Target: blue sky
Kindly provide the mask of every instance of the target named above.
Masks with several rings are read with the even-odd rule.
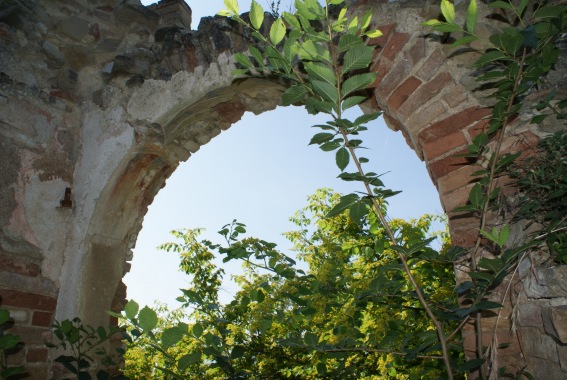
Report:
[[[177,270],[179,260],[175,254],[158,251],[157,246],[171,239],[169,232],[174,229],[202,227],[206,228],[203,238],[219,240],[216,232],[225,224],[237,219],[246,224],[249,234],[276,243],[284,250],[290,246],[280,234],[295,228],[287,219],[305,205],[307,197],[320,187],[329,187],[343,193],[361,190],[359,185],[342,181],[336,178],[339,173],[333,154],[323,152],[315,146],[307,146],[311,136],[318,131],[309,126],[327,121],[326,117],[308,115],[302,108],[294,107],[279,108],[258,116],[248,113],[240,121],[205,145],[186,162],[182,163],[156,197],[147,214],[135,248],[131,272],[124,277],[128,288],[128,298],[150,306],[155,299],[177,307],[175,298],[181,294],[178,289],[188,286],[188,278]],[[428,175],[424,165],[407,145],[401,133],[390,131],[380,119],[369,123],[369,130],[362,138],[369,150],[363,154],[371,160],[366,169],[379,173],[390,172],[382,177],[387,187],[404,192],[390,200],[390,217],[414,218],[426,213],[442,213],[438,195]],[[193,29],[198,25],[198,17],[210,15],[224,7],[221,0],[188,2],[193,10]],[[233,289],[227,275],[223,297],[226,301]],[[238,263],[229,261],[228,273],[238,272]]]

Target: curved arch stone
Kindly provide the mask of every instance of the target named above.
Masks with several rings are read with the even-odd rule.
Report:
[[[188,159],[198,148],[239,120],[244,112],[260,113],[277,107],[284,85],[260,79],[232,81],[233,53],[247,49],[249,34],[226,19],[208,18],[201,20],[198,30],[190,30],[191,10],[178,0],[163,1],[157,6],[145,8],[137,0],[53,1],[37,0],[26,2],[7,2],[0,6],[0,302],[16,315],[17,329],[26,344],[24,359],[33,378],[42,379],[58,375],[51,373],[42,337],[52,320],[79,316],[95,326],[107,322],[106,309],[120,310],[126,294],[121,279],[128,270],[128,259],[148,206],[180,162]],[[423,20],[438,16],[437,1],[355,1],[351,3],[355,13],[372,8],[384,36],[368,42],[379,47],[373,68],[379,75],[371,99],[362,106],[364,110],[382,110],[388,126],[403,133],[408,143],[425,162],[447,212],[467,201],[474,166],[457,156],[487,123],[488,110],[482,92],[476,91],[471,65],[476,53],[455,54],[420,25]],[[512,347],[500,352],[499,362],[519,367],[528,364],[536,377],[560,378],[567,369],[565,354],[543,328],[541,309],[561,301],[543,301],[527,292],[521,299],[522,321],[517,336],[505,337],[510,321],[508,316],[498,323],[498,338],[512,341]],[[528,115],[517,118],[505,142],[506,150],[529,150],[545,132],[530,127]],[[467,215],[451,213],[450,222],[451,235],[456,245],[471,246],[479,223]],[[565,91],[566,72],[557,70],[555,80],[560,90]],[[474,355],[474,341],[464,331],[466,354]],[[498,21],[482,20],[480,30],[489,33]],[[533,350],[543,347],[551,353],[544,358]],[[529,347],[522,358],[517,347]],[[495,215],[491,223],[498,223],[502,215]],[[524,344],[538,338],[539,345]]]

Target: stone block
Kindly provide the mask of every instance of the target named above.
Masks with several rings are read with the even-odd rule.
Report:
[[[556,266],[558,267],[546,268],[535,268],[534,271],[537,276],[530,275],[523,278],[524,285],[526,293],[529,298],[550,298],[567,297],[567,266]]]
[[[553,338],[545,334],[542,328],[529,327],[527,328],[522,328],[519,332],[521,339],[523,349],[526,356],[542,359],[555,363],[559,363],[557,348],[557,346]]]
[[[543,321],[541,311],[541,306],[533,302],[527,301],[518,305],[518,322],[520,326],[525,327],[539,327],[543,326]]]
[[[71,16],[64,20],[59,23],[58,28],[59,32],[67,37],[76,41],[81,41],[86,34],[88,33],[89,29],[89,24],[87,20],[75,16]]]
[[[555,306],[542,308],[541,312],[543,319],[543,323],[546,333],[554,338],[563,344],[567,344],[567,304],[562,306]]]

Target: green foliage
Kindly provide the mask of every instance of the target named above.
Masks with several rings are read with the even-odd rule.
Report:
[[[20,340],[19,336],[5,332],[12,327],[12,322],[9,311],[5,309],[0,309],[0,380],[14,378],[26,374],[26,372],[23,366],[8,366],[6,363],[6,356],[17,351],[20,344]]]
[[[479,217],[480,227],[475,247],[470,254],[470,281],[460,284],[458,288],[468,307],[461,309],[462,316],[474,315],[477,336],[482,335],[482,315],[477,312],[481,309],[499,308],[500,304],[485,300],[491,291],[502,282],[508,273],[515,273],[514,268],[529,249],[538,243],[539,238],[529,239],[514,247],[509,241],[510,229],[508,224],[488,229],[488,212],[499,210],[500,189],[495,184],[497,178],[507,174],[520,154],[502,154],[501,149],[505,134],[510,122],[522,111],[535,113],[530,123],[539,124],[552,115],[559,120],[567,117],[566,111],[567,100],[556,99],[556,91],[552,90],[534,106],[522,102],[530,92],[539,90],[543,79],[554,67],[559,57],[559,49],[555,42],[567,31],[567,7],[542,2],[536,3],[525,0],[513,1],[492,1],[488,5],[500,10],[509,25],[484,40],[475,31],[478,19],[476,0],[470,0],[463,27],[457,18],[453,4],[447,0],[442,0],[441,9],[444,20],[429,20],[423,24],[443,33],[454,33],[457,37],[451,46],[456,47],[474,42],[485,46],[475,64],[481,89],[491,91],[489,98],[493,99],[492,114],[488,128],[475,137],[465,156],[478,162],[485,168],[473,174],[479,178],[471,190],[468,204],[453,210],[457,212],[469,212]],[[518,182],[524,193],[524,200],[528,204],[518,212],[518,219],[547,219],[546,227],[550,227],[543,236],[548,237],[548,244],[559,261],[565,261],[564,235],[561,226],[564,221],[564,214],[546,214],[544,208],[552,206],[551,193],[544,194],[546,205],[539,208],[540,213],[534,217],[528,210],[538,208],[540,199],[535,198],[538,189],[553,187],[554,179],[535,174],[525,176]],[[491,259],[478,257],[482,243],[482,237],[488,240],[496,257]],[[486,358],[486,353],[479,346],[476,353],[479,359]],[[487,376],[486,369],[482,366],[480,374],[484,380]],[[518,376],[532,376],[522,370]],[[563,159],[560,152],[555,158]]]
[[[528,220],[541,226],[538,230],[538,239],[545,241],[552,255],[553,259],[560,263],[567,264],[567,138],[567,133],[563,131],[554,134],[540,141],[538,151],[535,156],[530,157],[515,166],[512,174],[515,178],[522,193],[518,202],[521,206],[515,217],[520,220]]]
[[[52,326],[54,341],[45,343],[47,347],[56,349],[65,350],[64,354],[58,356],[54,361],[61,364],[77,379],[82,380],[88,380],[92,378],[91,373],[96,371],[96,378],[100,380],[105,379],[128,379],[118,371],[118,364],[114,358],[120,358],[124,354],[124,350],[118,348],[116,355],[109,354],[104,346],[104,344],[113,338],[117,334],[122,334],[121,330],[115,326],[111,326],[107,329],[101,326],[96,329],[88,325],[84,325],[78,317],[72,320],[56,321]],[[95,370],[98,360],[106,369]]]
[[[241,223],[234,222],[219,230],[227,245],[220,245],[205,241],[197,243],[198,231],[173,232],[181,243],[168,243],[161,248],[178,247],[175,251],[188,261],[198,260],[200,264],[189,267],[182,264],[183,270],[193,279],[200,266],[212,268],[213,253],[205,255],[204,250],[215,250],[225,261],[240,260],[245,273],[233,279],[241,286],[233,300],[227,305],[221,305],[218,299],[198,297],[194,294],[213,294],[208,282],[197,282],[180,297],[191,325],[175,325],[167,316],[152,329],[143,327],[140,308],[132,301],[127,304],[123,317],[138,340],[128,353],[136,352],[136,357],[127,361],[126,374],[136,370],[151,357],[157,368],[148,368],[146,374],[137,373],[138,378],[147,376],[191,379],[236,378],[287,378],[316,379],[323,375],[329,378],[352,379],[369,379],[388,373],[393,378],[410,375],[435,377],[443,374],[443,365],[434,356],[438,350],[431,336],[423,332],[433,327],[400,272],[401,266],[394,250],[385,243],[383,229],[371,214],[356,223],[346,210],[331,218],[325,216],[340,201],[340,196],[328,190],[320,190],[310,198],[308,206],[298,212],[292,220],[300,229],[287,234],[304,264],[299,265],[291,258],[276,250],[275,244],[253,238],[240,238],[246,231]],[[426,245],[410,253],[412,270],[435,304],[456,310],[456,295],[452,286],[452,262]],[[408,247],[415,241],[429,241],[429,229],[434,218],[426,216],[413,221],[393,220],[392,224],[399,238],[398,246]],[[460,355],[455,345],[455,360]],[[446,232],[441,235],[448,242]]]

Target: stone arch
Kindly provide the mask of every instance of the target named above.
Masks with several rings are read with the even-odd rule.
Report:
[[[142,101],[131,102],[128,107],[129,115],[126,124],[136,124],[143,120],[145,125],[151,125],[156,135],[132,145],[116,164],[99,197],[88,227],[87,238],[75,243],[79,246],[83,245],[83,257],[75,257],[76,263],[67,267],[67,272],[63,273],[61,289],[73,290],[75,294],[60,293],[58,313],[62,316],[83,315],[100,324],[108,317],[105,311],[110,309],[117,288],[126,271],[126,261],[135,242],[148,206],[181,161],[185,161],[203,145],[237,121],[245,111],[259,113],[275,108],[284,88],[266,80],[252,79],[234,83],[230,82],[230,70],[220,75],[214,75],[219,84],[207,84],[201,93],[195,94],[192,79],[184,75],[175,76],[168,82],[147,82],[132,96]],[[155,99],[155,92],[174,93],[176,98],[183,101],[169,103],[169,99]],[[206,81],[209,77],[206,73],[201,79]],[[187,82],[192,85],[181,89]],[[170,106],[163,108],[164,103]]]
[[[219,18],[202,19],[198,31],[190,31],[191,13],[179,0],[162,0],[157,8],[145,8],[135,1],[108,0],[63,2],[36,0],[24,5],[20,1],[0,13],[0,122],[0,168],[2,172],[0,222],[0,285],[1,305],[14,310],[18,331],[27,346],[23,357],[33,378],[48,378],[48,355],[41,338],[54,318],[85,317],[90,324],[104,323],[108,307],[119,308],[126,294],[119,282],[127,269],[126,261],[148,205],[178,164],[241,117],[245,111],[262,112],[274,108],[284,87],[258,78],[232,83],[233,53],[244,50],[248,43],[246,32]],[[438,16],[437,1],[357,1],[351,5],[357,13],[372,7],[384,36],[368,42],[380,46],[373,69],[380,75],[371,100],[363,105],[364,110],[381,109],[390,128],[401,131],[418,156],[424,159],[447,212],[466,201],[474,167],[456,156],[485,124],[488,113],[481,94],[472,91],[471,53],[448,59],[447,46],[427,37],[420,21]],[[457,245],[469,246],[478,226],[472,218],[451,214],[451,234]],[[506,143],[507,149],[524,149],[522,144],[533,145],[541,134],[520,117]],[[522,340],[537,338],[559,353],[559,347],[542,327],[527,325]],[[513,348],[503,353],[501,363],[542,363],[536,352],[524,352],[528,359],[522,357]],[[533,374],[551,378],[561,374],[562,353],[546,359],[545,372]],[[551,304],[527,303],[529,312]],[[475,351],[468,339],[464,340],[467,353]]]

